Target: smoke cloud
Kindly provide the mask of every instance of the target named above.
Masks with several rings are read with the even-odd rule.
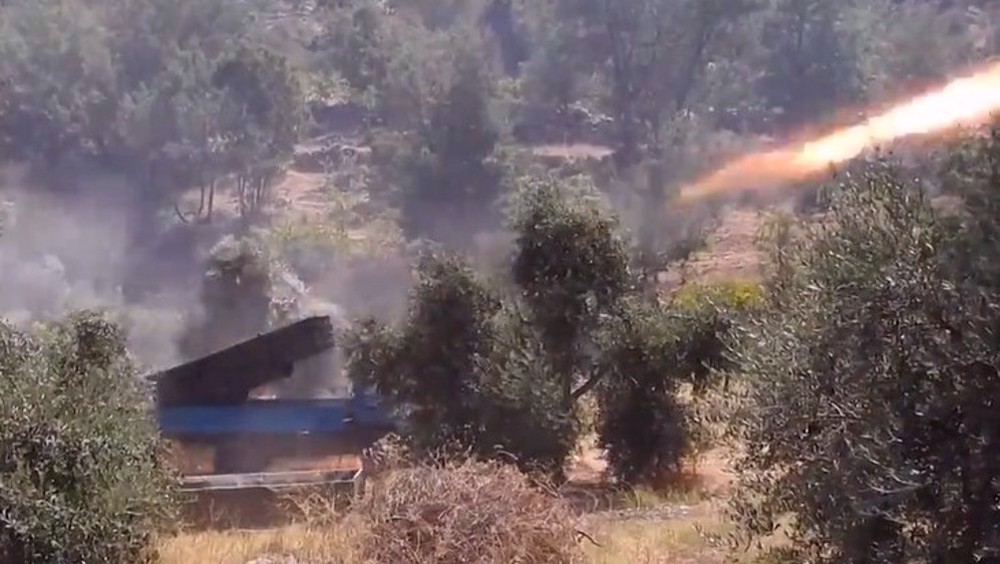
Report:
[[[93,308],[109,311],[125,328],[133,354],[143,366],[162,366],[178,359],[173,344],[182,326],[182,306],[190,301],[189,291],[178,292],[178,286],[173,284],[173,291],[146,298],[136,303],[126,299],[126,285],[141,283],[143,274],[133,260],[132,245],[137,221],[146,220],[137,211],[140,207],[135,194],[126,183],[114,178],[93,178],[62,194],[36,186],[16,167],[0,171],[0,317],[19,326],[57,319],[74,310]],[[156,257],[162,261],[177,257]]]

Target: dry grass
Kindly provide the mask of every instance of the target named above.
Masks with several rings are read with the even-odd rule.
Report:
[[[294,562],[300,564],[356,563],[415,564],[429,563],[456,564],[467,562],[496,563],[567,563],[584,561],[576,533],[578,521],[565,501],[537,487],[512,466],[495,463],[468,462],[437,468],[421,466],[389,471],[375,482],[368,498],[347,516],[332,519],[314,515],[303,525],[268,531],[190,532],[165,541],[161,546],[163,564],[188,564],[204,562],[231,564]]]
[[[720,517],[716,507],[698,506],[691,515],[673,520],[619,520],[596,517],[584,520],[581,526],[598,544],[583,542],[582,561],[594,564],[721,564],[726,561],[741,564],[772,564],[786,561],[753,552],[731,556],[711,536],[726,534],[732,528]],[[287,564],[356,564],[367,563],[360,546],[362,534],[357,523],[342,522],[333,527],[323,528],[291,527],[275,531],[193,533],[170,539],[161,545],[162,564],[168,564]]]
[[[268,564],[294,560],[297,564],[354,564],[373,561],[363,546],[365,539],[374,540],[357,520],[343,520],[332,526],[320,527],[295,526],[273,531],[253,532],[209,532],[189,533],[166,541],[161,548],[163,564],[192,564],[196,563],[245,564],[270,557]],[[673,520],[637,519],[622,520],[598,516],[584,519],[579,525],[597,544],[584,540],[578,561],[606,564],[702,563],[709,564],[725,562],[725,552],[713,544],[704,534],[721,534],[729,528],[712,506],[700,505],[692,508],[691,514]],[[459,562],[448,558],[419,558],[413,557],[399,562]],[[504,556],[494,554],[484,559],[476,558],[469,562],[507,562],[513,560],[495,560]],[[559,557],[551,559],[521,560],[529,562],[569,562]],[[562,523],[576,522],[571,516]],[[374,560],[378,562],[397,562],[393,560]],[[463,550],[464,557],[470,556]]]
[[[336,527],[321,529],[295,527],[263,532],[207,532],[186,534],[166,541],[161,547],[162,564],[194,564],[198,563],[243,564],[270,557],[281,563],[283,558],[294,558],[299,564],[355,564],[366,562],[359,542],[363,534],[356,524],[340,523]],[[599,546],[584,541],[582,559],[595,564],[643,564],[666,563],[674,564],[699,563],[711,564],[725,562],[725,553],[702,534],[707,533],[725,533],[729,526],[710,512],[674,520],[618,520],[599,518],[585,521],[582,526]]]
[[[332,527],[314,528],[296,526],[270,531],[259,531],[191,532],[167,539],[161,545],[161,563],[166,564],[246,564],[258,559],[273,558],[275,562],[285,562],[281,559],[293,558],[301,564],[343,564],[363,562],[358,544],[359,530],[357,523],[345,520]]]
[[[273,562],[285,562],[282,558],[294,558],[298,564],[354,564],[366,562],[361,544],[364,534],[358,522],[343,521],[334,526],[321,528],[295,527],[265,532],[216,532],[190,533],[166,541],[161,548],[163,564],[193,564],[197,563],[244,564],[268,557],[274,558]],[[620,520],[597,517],[586,519],[580,525],[600,546],[586,541],[582,543],[582,560],[594,564],[697,564],[725,563],[725,552],[704,535],[725,533],[730,529],[712,506],[694,506],[692,514],[673,520]]]
[[[697,514],[674,520],[601,520],[589,526],[591,534],[600,546],[591,545],[585,548],[588,561],[597,564],[710,564],[726,562],[725,551],[714,545],[710,538],[711,534],[722,534],[728,531],[728,527],[714,512],[698,510]]]
[[[598,514],[587,519],[584,526],[601,546],[590,545],[586,549],[587,560],[595,564],[650,564],[659,563],[682,564],[711,564],[727,562],[726,552],[715,539],[731,530],[731,526],[723,517],[723,506],[731,481],[724,451],[713,449],[700,455],[697,461],[692,463],[680,481],[661,489],[635,489],[626,496],[626,505],[637,510],[641,517],[629,519],[611,518]],[[641,513],[648,512],[655,516],[658,508],[670,508],[674,517],[660,518],[642,518]]]

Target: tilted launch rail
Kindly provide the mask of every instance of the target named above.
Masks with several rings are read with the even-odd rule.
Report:
[[[334,330],[332,320],[327,316],[311,317],[250,339],[195,360],[147,377],[156,383],[157,404],[161,407],[207,405],[232,405],[246,402],[251,391],[267,383],[291,376],[295,363],[325,352],[334,346]]]

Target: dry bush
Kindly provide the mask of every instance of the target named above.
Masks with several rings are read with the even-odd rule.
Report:
[[[369,447],[364,450],[362,458],[366,474],[371,477],[375,477],[403,468],[412,466],[416,459],[405,439],[396,433],[391,433],[376,441]]]
[[[363,543],[363,551],[370,561],[395,564],[420,563],[454,564],[469,562],[494,563],[578,563],[582,557],[576,542],[576,520],[565,502],[533,485],[529,478],[514,467],[493,462],[466,461],[460,464],[447,464],[441,467],[423,466],[391,472],[374,489],[362,509],[369,531]]]

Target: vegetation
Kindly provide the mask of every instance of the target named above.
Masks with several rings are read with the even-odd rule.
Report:
[[[580,551],[575,539],[574,517],[565,502],[540,490],[514,468],[494,463],[466,462],[462,464],[449,464],[443,468],[419,467],[395,471],[373,494],[363,510],[369,524],[367,536],[363,542],[363,553],[374,561],[408,563],[429,562],[541,562],[568,563],[576,561]]]
[[[977,168],[966,186],[967,214],[956,218],[934,210],[919,190],[900,181],[898,170],[880,167],[848,180],[832,197],[829,224],[802,228],[802,233],[774,249],[776,262],[784,265],[772,286],[773,311],[745,327],[742,367],[748,393],[735,435],[749,448],[740,461],[744,495],[734,503],[740,520],[751,534],[769,534],[779,519],[794,515],[791,538],[802,559],[851,562],[925,560],[973,561],[996,552],[989,518],[995,460],[982,446],[990,443],[990,403],[995,392],[995,354],[992,336],[996,299],[988,257],[991,246],[982,237],[996,220],[990,203],[996,199],[994,179]],[[980,150],[983,165],[990,171],[999,147],[989,140]]]
[[[0,407],[0,560],[6,562],[42,563],[53,562],[154,562],[157,533],[170,528],[172,476],[166,466],[158,434],[124,348],[122,334],[98,314],[82,313],[29,335],[6,325],[0,326],[0,377],[4,391]]]
[[[172,488],[133,362],[141,343],[164,343],[142,360],[196,357],[316,310],[346,312],[359,319],[343,336],[346,371],[356,388],[373,387],[404,424],[411,467],[394,472],[357,515],[370,542],[355,548],[375,562],[576,559],[567,507],[540,493],[542,479],[571,480],[575,449],[592,440],[606,458],[606,480],[631,487],[667,485],[707,447],[729,446],[738,480],[731,515],[739,540],[761,540],[784,524],[788,551],[802,562],[968,562],[997,559],[993,394],[998,392],[996,347],[1000,129],[966,131],[958,143],[905,146],[894,163],[851,162],[828,189],[808,180],[784,193],[801,205],[766,226],[766,271],[760,280],[696,281],[667,289],[662,279],[694,256],[717,253],[705,241],[728,209],[674,200],[680,186],[738,153],[853,119],[855,109],[886,106],[1000,51],[1000,8],[983,0],[409,0],[5,0],[0,6],[0,317],[0,410],[0,562],[137,562],[153,560],[152,542],[168,520]],[[99,305],[128,322],[126,333],[95,314],[69,311]],[[721,425],[732,444],[714,443]],[[942,209],[938,193],[958,202]]]
[[[455,257],[430,256],[422,263],[405,325],[393,329],[370,319],[360,324],[346,345],[349,374],[358,387],[372,386],[398,409],[409,425],[413,445],[429,451],[452,446],[486,457],[514,457],[522,467],[546,470],[560,476],[581,428],[579,401],[591,392],[601,397],[601,440],[611,451],[614,470],[627,482],[638,482],[646,473],[676,469],[689,448],[685,410],[672,398],[677,384],[704,379],[713,362],[722,362],[721,325],[685,333],[686,326],[668,321],[670,314],[658,306],[655,296],[643,290],[633,274],[628,250],[613,221],[594,202],[572,202],[557,185],[527,182],[514,207],[515,248],[510,263],[511,287],[496,287]],[[710,350],[703,341],[713,336],[719,346]]]

